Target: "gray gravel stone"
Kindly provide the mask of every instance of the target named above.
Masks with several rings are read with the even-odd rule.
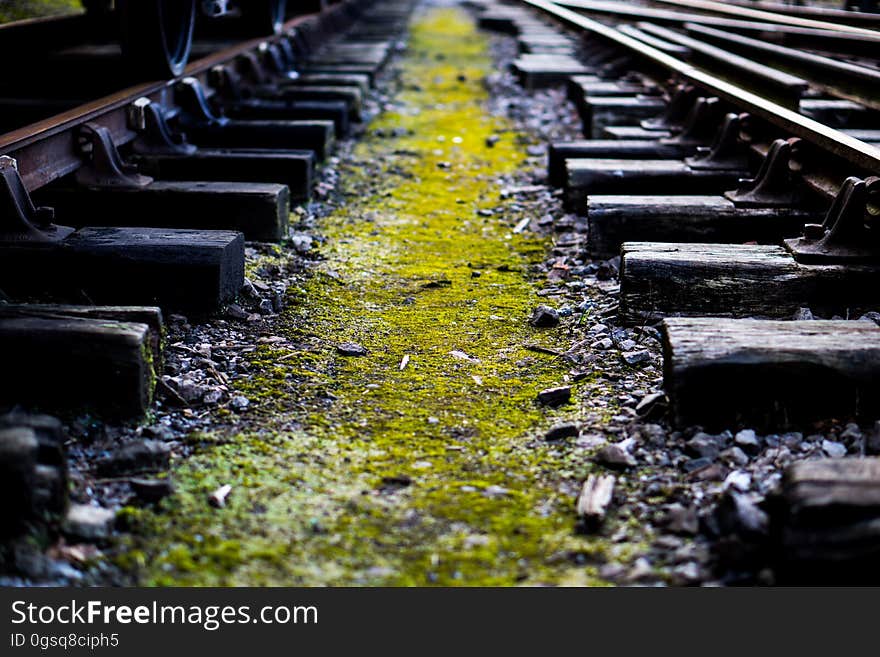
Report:
[[[687,473],[689,473],[697,471],[712,465],[712,459],[703,457],[686,460],[682,466],[683,470]]]
[[[174,487],[172,481],[168,479],[146,479],[136,478],[129,481],[133,492],[141,501],[152,504],[160,501],[174,492]]]
[[[568,386],[562,386],[560,387],[550,388],[540,391],[537,396],[538,402],[547,406],[556,407],[560,406],[569,402],[571,398],[571,388]]]
[[[79,504],[74,504],[70,508],[62,524],[62,531],[70,538],[92,541],[108,538],[112,533],[115,520],[115,512],[106,508]]]
[[[241,395],[238,395],[233,397],[230,401],[230,407],[239,412],[244,410],[250,405],[250,401],[245,397]]]
[[[880,453],[880,421],[876,421],[874,426],[871,432],[869,433],[865,444],[867,453],[875,455]]]
[[[822,443],[822,451],[830,458],[841,458],[845,456],[847,452],[847,447],[842,443],[825,439]]]
[[[685,444],[685,451],[692,456],[706,458],[710,460],[715,460],[718,456],[720,452],[719,441],[713,436],[701,432],[697,434]]]
[[[351,342],[344,342],[336,346],[337,351],[341,356],[352,357],[359,357],[366,356],[368,353],[367,349],[363,346],[357,343]]]
[[[667,401],[665,393],[661,391],[646,395],[636,404],[635,411],[639,416],[644,417],[652,415],[654,411],[659,411],[667,406]]]
[[[854,423],[848,423],[839,437],[840,441],[850,445],[860,442],[862,440],[863,436],[862,432],[858,425]]]
[[[148,439],[135,441],[116,449],[103,459],[99,460],[95,466],[99,476],[112,477],[140,472],[160,470],[168,467],[170,463],[171,450],[168,444],[162,441]]]
[[[720,456],[726,461],[730,462],[738,466],[746,466],[749,462],[749,457],[739,446],[735,446],[721,452]]]
[[[665,521],[667,530],[677,534],[693,536],[697,533],[699,526],[699,521],[697,509],[693,507],[686,507],[678,503],[674,503],[667,507]]]
[[[571,437],[576,437],[579,433],[579,428],[577,424],[573,422],[568,422],[566,423],[558,424],[554,426],[545,433],[544,439],[548,441],[556,441]]]
[[[647,350],[638,350],[634,351],[621,352],[621,357],[627,365],[633,366],[648,362],[651,360],[651,353]]]
[[[545,305],[539,305],[534,310],[529,321],[532,326],[540,328],[549,328],[558,326],[560,322],[560,316],[556,309],[550,307]]]
[[[611,444],[604,447],[598,451],[595,457],[596,462],[609,467],[617,469],[622,469],[634,466],[636,465],[636,461],[633,455],[627,450],[619,444]]]
[[[734,438],[734,443],[744,451],[751,454],[755,454],[761,450],[761,443],[754,430],[748,429],[739,431]]]

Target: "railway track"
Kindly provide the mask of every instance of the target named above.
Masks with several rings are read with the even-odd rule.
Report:
[[[0,37],[16,41],[50,33],[62,47],[60,61],[74,49],[78,79],[114,70],[113,81],[129,81],[125,88],[75,105],[69,86],[46,84],[44,96],[22,103],[22,87],[10,82],[0,102],[15,111],[14,125],[55,106],[65,111],[0,134],[0,357],[4,372],[0,395],[4,409],[34,408],[55,413],[90,413],[119,420],[144,417],[154,404],[157,383],[163,374],[164,318],[170,312],[211,313],[237,299],[245,282],[245,240],[274,243],[287,239],[291,207],[309,201],[317,172],[339,141],[348,138],[366,120],[367,100],[377,76],[393,52],[412,7],[410,2],[376,3],[354,0],[331,3],[301,3],[298,15],[283,23],[278,19],[258,30],[270,35],[243,39],[221,32],[222,38],[181,43],[156,54],[145,44],[126,43],[99,46],[76,45],[70,31],[83,27],[86,15],[11,24],[0,27]],[[13,415],[6,417],[2,445],[3,494],[10,500],[0,524],[6,537],[46,515],[63,514],[68,504],[67,467],[62,426],[50,417]],[[163,40],[185,38],[165,35],[170,28],[192,32],[192,11],[159,28]],[[155,32],[142,16],[124,14],[132,5],[120,4],[124,25],[143,24],[139,40]],[[18,79],[47,75],[42,62]],[[164,73],[171,77],[131,84],[146,74]],[[268,313],[278,311],[267,297]],[[198,57],[187,62],[191,48]]]
[[[586,254],[598,261],[619,261],[619,324],[662,335],[665,397],[672,426],[782,428],[836,418],[875,421],[880,407],[880,336],[875,309],[880,307],[880,65],[880,19],[868,14],[681,0],[634,4],[587,0],[472,1],[483,27],[515,35],[521,52],[512,69],[528,91],[563,85],[582,119],[584,139],[548,143],[547,178],[587,229]],[[367,118],[366,98],[407,22],[413,3],[343,0],[281,22],[278,4],[266,4],[246,25],[267,35],[235,40],[215,26],[190,43],[195,9],[170,21],[175,31],[156,52],[122,28],[122,44],[71,42],[64,27],[102,24],[81,16],[6,28],[10,39],[25,42],[35,34],[55,34],[63,47],[39,62],[50,84],[21,80],[0,98],[7,133],[0,135],[0,294],[0,357],[7,373],[0,382],[0,405],[134,420],[150,413],[163,372],[163,317],[175,312],[210,315],[238,299],[245,285],[245,243],[279,243],[288,238],[291,209],[310,200],[320,163]],[[796,465],[787,470],[774,512],[774,548],[803,570],[832,557],[849,569],[880,552],[872,521],[880,486],[873,458]],[[14,414],[4,418],[0,458],[9,506],[0,528],[14,534],[40,514],[57,516],[67,509],[63,426],[49,417]],[[591,479],[578,501],[581,513],[601,522],[611,495],[607,480]],[[76,94],[158,73],[170,75],[83,101]],[[104,73],[107,78],[84,86],[69,77],[78,69]],[[141,457],[167,464],[168,454],[152,453]],[[125,14],[122,25],[130,27],[145,18]],[[101,519],[86,518],[82,526],[102,525]],[[860,454],[880,450],[864,442]]]
[[[484,6],[483,24],[517,34],[523,54],[514,67],[526,87],[565,83],[583,118],[585,140],[549,145],[549,181],[563,189],[570,208],[587,218],[589,252],[606,258],[620,254],[620,320],[635,326],[660,321],[664,355],[664,386],[676,424],[721,427],[742,423],[776,427],[828,417],[857,416],[874,420],[878,411],[877,371],[880,340],[876,323],[862,313],[877,307],[880,260],[877,219],[880,196],[876,60],[855,57],[853,44],[878,40],[875,17],[865,16],[857,26],[837,21],[840,12],[776,12],[711,2],[673,1],[635,5],[609,2],[525,0],[518,6]],[[809,564],[865,555],[877,542],[860,522],[871,517],[869,493],[855,493],[857,486],[879,486],[869,471],[873,460],[793,469],[786,475],[780,536],[788,555]],[[803,29],[823,34],[811,44],[823,54],[793,45]],[[831,508],[852,510],[858,521],[831,521]],[[568,28],[568,36],[559,36],[557,26]]]
[[[234,299],[244,282],[244,240],[279,241],[286,238],[290,205],[309,199],[316,167],[330,154],[335,139],[346,138],[363,111],[364,99],[376,74],[393,50],[392,36],[407,13],[396,4],[365,18],[366,3],[345,2],[293,18],[276,37],[250,39],[226,46],[188,64],[178,77],[135,85],[0,136],[5,211],[0,236],[3,253],[0,287],[8,298],[130,306],[140,304],[211,311]],[[90,329],[123,351],[95,369],[97,377],[120,394],[81,387],[84,394],[73,405],[88,399],[122,412],[144,412],[149,408],[155,376],[149,337],[161,324],[159,309],[132,308],[107,311],[119,326],[79,317],[67,331],[54,305],[40,321],[37,306],[5,305],[5,355],[16,370],[47,347],[43,339],[65,351],[64,342],[79,330],[88,345]],[[18,385],[12,397],[64,398],[70,382],[63,374],[54,393],[41,385]],[[56,372],[72,374],[83,365],[72,361],[97,357],[89,346],[73,360],[51,355]],[[153,317],[134,340],[125,319]],[[110,384],[120,359],[126,360],[130,376]],[[36,323],[51,333],[27,346]],[[32,328],[14,328],[23,322]]]

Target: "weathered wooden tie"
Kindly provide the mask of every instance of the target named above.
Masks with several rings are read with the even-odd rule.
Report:
[[[734,186],[739,179],[748,176],[748,171],[736,170],[697,169],[680,160],[592,159],[565,159],[565,199],[568,207],[580,212],[586,211],[588,195],[601,194],[607,195],[626,194],[651,195],[666,194],[677,195],[719,194]]]
[[[740,243],[752,241],[764,244],[778,244],[783,238],[799,234],[804,224],[821,220],[822,213],[790,208],[737,208],[733,202],[721,196],[662,196],[590,195],[587,200],[587,217],[590,253],[606,257],[619,254],[622,243],[636,240],[653,242],[716,243]]]
[[[869,226],[874,204],[880,192],[880,178],[849,177],[844,182],[820,223],[805,223],[801,237],[784,239],[785,247],[752,245],[721,245],[644,242],[626,242],[622,248],[621,283],[621,310],[625,321],[640,321],[655,315],[710,315],[788,317],[801,307],[808,307],[821,316],[851,316],[874,308],[880,300],[880,244]],[[785,207],[799,196],[787,182],[789,167],[773,166],[785,162],[785,140],[776,140],[755,182],[726,195],[738,207]]]
[[[250,241],[278,241],[287,237],[290,211],[290,195],[287,186],[269,183],[154,181],[145,187],[114,187],[92,188],[81,186],[52,186],[39,191],[35,197],[42,204],[54,207],[59,223],[76,227],[91,226],[126,226],[210,230],[239,231]]]
[[[161,375],[164,360],[163,347],[164,323],[161,309],[155,306],[131,306],[40,304],[32,303],[30,304],[7,304],[0,308],[0,315],[11,316],[64,317],[109,320],[127,323],[139,323],[149,326],[154,369],[157,375]]]
[[[307,201],[311,195],[316,159],[313,151],[241,149],[197,149],[188,153],[137,153],[127,158],[144,173],[158,179],[174,181],[216,181],[263,183],[273,183],[286,186],[289,190],[291,202]]]
[[[653,117],[662,112],[666,105],[665,101],[657,96],[633,95],[631,96],[591,96],[585,97],[579,108],[583,124],[583,131],[585,135],[595,139],[602,138],[605,126],[637,126],[641,120]]]
[[[4,470],[5,475],[0,477],[0,494],[5,502],[0,517],[0,534],[10,538],[32,523],[57,522],[69,505],[69,478],[66,449],[67,436],[60,421],[52,416],[14,412],[0,416],[0,470]],[[19,504],[14,504],[13,499],[19,500]]]
[[[870,144],[880,144],[880,129],[870,129],[866,128],[864,129],[841,129],[843,133]]]
[[[294,121],[290,120],[279,121],[259,120],[246,121],[230,119],[222,122],[206,122],[195,120],[184,120],[182,124],[183,130],[194,144],[200,147],[227,149],[231,148],[281,150],[308,150],[314,152],[319,161],[325,159],[331,151],[336,135],[333,121],[325,120]]]
[[[645,128],[642,126],[605,126],[599,139],[609,139],[632,140],[638,139],[653,140],[672,137],[672,131]]]
[[[571,75],[595,75],[595,70],[589,66],[582,63],[573,57],[562,55],[523,55],[511,64],[513,71],[517,76],[520,84],[527,90],[531,90],[566,84]]]
[[[638,324],[665,316],[705,316],[790,318],[803,306],[823,315],[849,316],[859,308],[868,308],[880,302],[880,267],[868,265],[801,265],[783,247],[768,245],[660,243],[655,242],[625,242],[622,247],[620,278],[620,308],[622,322]]]
[[[0,356],[4,364],[4,376],[0,381],[0,403],[7,405],[21,405],[57,411],[90,411],[104,416],[121,417],[142,417],[151,405],[156,378],[153,359],[153,337],[149,326],[141,323],[49,313],[42,317],[36,309],[25,313],[0,309]]]
[[[805,98],[800,100],[799,107],[801,113],[832,128],[856,129],[861,128],[876,128],[876,111],[852,101],[840,99]]]
[[[574,56],[577,50],[576,45],[570,38],[560,34],[539,34],[532,33],[518,36],[518,44],[520,52],[524,53],[539,54],[550,54]]]
[[[327,86],[351,88],[357,89],[360,93],[362,98],[368,93],[371,87],[369,76],[364,75],[337,73],[313,73],[311,74],[301,74],[291,79],[280,79],[275,82],[279,89],[296,88],[307,88],[311,86]]]
[[[880,458],[842,458],[798,462],[788,467],[784,473],[780,494],[772,500],[771,529],[775,551],[775,568],[781,584],[835,584],[863,585],[880,583],[880,574],[875,566],[880,553]]]
[[[364,94],[358,86],[346,86],[326,84],[324,85],[310,84],[308,85],[286,85],[282,87],[269,87],[258,90],[258,95],[262,98],[296,102],[310,101],[343,103],[351,121],[358,121],[362,120]],[[316,115],[306,117],[312,119],[329,118]],[[285,118],[300,118],[295,116]]]
[[[238,120],[244,123],[255,122],[276,122],[283,131],[283,123],[289,121],[332,121],[336,135],[345,136],[349,134],[351,122],[347,103],[340,101],[301,101],[252,99],[248,100],[222,102],[223,113],[233,120]],[[253,143],[251,147],[269,147],[262,144]],[[193,139],[198,144],[198,138]]]
[[[70,300],[88,300],[96,303],[151,304],[166,307],[211,311],[235,298],[244,282],[244,242],[242,234],[230,231],[209,231],[151,228],[112,228],[88,227],[79,230],[57,243],[26,243],[0,246],[0,289],[14,297],[42,295]]]
[[[737,424],[779,426],[796,425],[822,418],[874,417],[880,408],[880,327],[870,321],[787,321],[710,318],[670,318],[663,321],[664,387],[669,397],[675,422],[680,425],[733,426]]]
[[[682,144],[678,142],[649,139],[591,139],[562,142],[553,142],[548,147],[548,177],[551,184],[560,188],[566,181],[566,168],[565,161],[569,159],[646,159],[650,160],[683,158],[695,152],[695,147]]]
[[[0,288],[7,296],[73,300],[93,303],[166,305],[210,310],[234,297],[243,285],[244,237],[239,232],[146,228],[111,228],[89,227],[78,230],[53,223],[56,215],[50,206],[35,207],[12,158],[0,157],[0,271]],[[120,169],[118,161],[95,168],[81,167],[86,177],[99,176],[92,182],[100,182],[100,172],[113,168],[118,176],[131,183],[142,181],[133,174]]]
[[[569,99],[576,103],[580,103],[589,97],[615,97],[632,96],[659,95],[660,88],[635,80],[624,80],[616,81],[603,79],[597,76],[570,76],[568,86],[568,93]]]
[[[371,87],[375,82],[375,78],[379,72],[379,67],[373,64],[355,63],[324,63],[317,61],[309,61],[298,66],[298,70],[310,75],[315,74],[335,74],[358,75],[368,77],[370,81]]]

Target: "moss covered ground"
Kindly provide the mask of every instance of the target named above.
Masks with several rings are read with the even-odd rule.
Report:
[[[81,3],[77,0],[0,0],[0,23],[16,20],[68,14],[82,9]]]
[[[289,308],[276,330],[298,348],[260,347],[254,358],[253,375],[235,384],[254,403],[245,426],[191,437],[196,453],[174,468],[179,492],[156,510],[128,508],[123,513],[133,531],[117,560],[143,583],[158,585],[433,585],[592,584],[608,540],[577,535],[572,494],[591,468],[582,454],[539,438],[555,422],[576,417],[576,404],[554,411],[535,404],[537,391],[563,382],[568,368],[555,357],[527,350],[525,344],[553,344],[564,337],[527,324],[540,282],[535,270],[550,244],[547,238],[514,234],[510,228],[523,217],[499,198],[499,178],[522,167],[527,141],[510,123],[487,112],[484,80],[493,68],[487,40],[466,13],[437,7],[415,17],[408,53],[402,58],[402,91],[341,171],[346,204],[323,221],[323,262],[302,287],[291,290]],[[206,502],[208,493],[224,483],[234,486],[227,508],[213,509]],[[361,343],[369,352],[364,357],[342,357],[335,347],[345,341]]]

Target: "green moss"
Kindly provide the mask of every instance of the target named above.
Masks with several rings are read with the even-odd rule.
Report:
[[[152,405],[154,393],[157,381],[157,375],[156,370],[157,364],[151,341],[146,340],[141,347],[143,361],[145,369],[145,380],[146,394],[145,407],[149,409]]]
[[[82,10],[80,0],[6,0],[0,7],[0,23],[17,20],[67,14]]]
[[[553,411],[535,404],[537,391],[563,382],[566,369],[557,359],[525,350],[526,343],[553,343],[554,334],[530,328],[525,319],[538,300],[530,271],[545,256],[548,240],[511,233],[522,216],[499,197],[498,177],[518,170],[524,160],[523,139],[509,123],[486,112],[483,79],[492,69],[486,42],[464,13],[433,9],[415,23],[396,112],[386,113],[375,126],[404,136],[363,140],[342,175],[347,204],[325,220],[322,230],[328,238],[320,271],[288,296],[293,304],[278,328],[297,349],[257,348],[252,359],[252,374],[235,385],[253,401],[253,430],[237,433],[227,430],[195,437],[196,454],[175,469],[180,493],[162,503],[160,512],[129,510],[125,518],[134,529],[123,565],[136,569],[145,584],[284,584],[497,585],[518,583],[597,584],[596,565],[606,557],[607,539],[576,535],[572,493],[590,470],[582,452],[534,440],[541,430],[557,420],[576,417],[578,406]],[[206,495],[224,483],[234,486],[226,509],[211,509]],[[358,341],[370,351],[366,358],[343,358],[334,349],[342,341]],[[502,136],[494,148],[487,145],[489,135]],[[471,360],[453,358],[451,351],[464,351]],[[477,212],[488,207],[500,209],[490,217]]]

